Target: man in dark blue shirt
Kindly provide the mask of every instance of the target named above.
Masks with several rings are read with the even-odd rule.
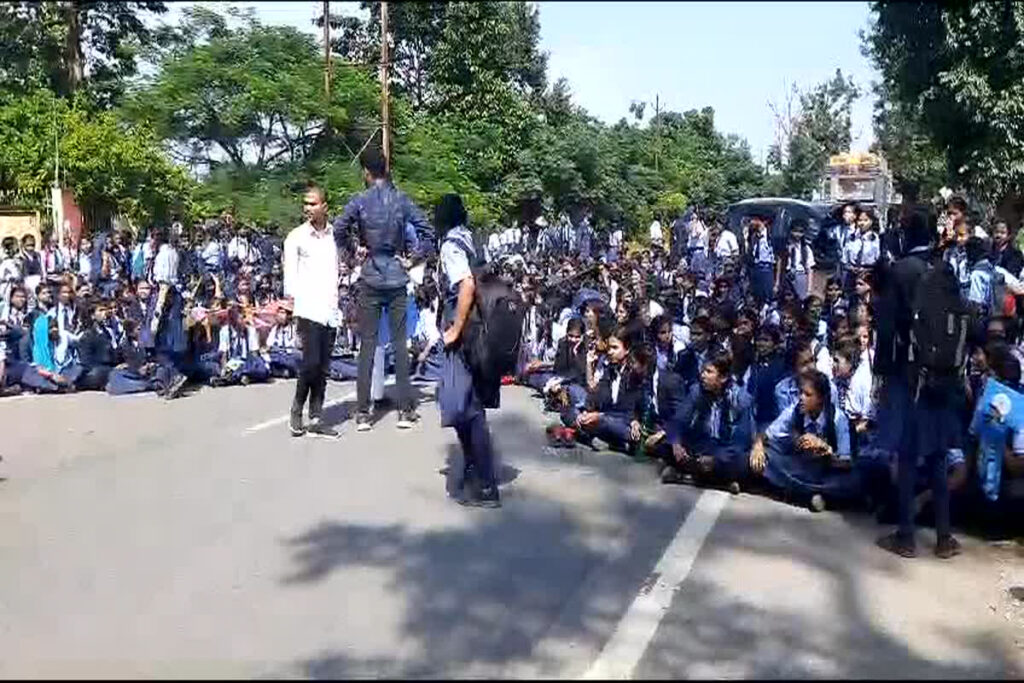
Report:
[[[351,200],[334,224],[335,238],[340,247],[348,247],[364,258],[360,275],[360,346],[357,383],[357,430],[364,431],[371,429],[369,405],[373,361],[381,315],[384,310],[388,311],[390,339],[394,350],[400,415],[398,425],[402,429],[409,429],[419,418],[411,402],[406,328],[407,284],[409,280],[406,270],[410,263],[402,257],[409,251],[421,251],[407,239],[406,225],[412,224],[422,247],[433,244],[431,227],[424,215],[405,194],[395,188],[388,176],[385,160],[378,149],[369,146],[360,156],[368,189]]]

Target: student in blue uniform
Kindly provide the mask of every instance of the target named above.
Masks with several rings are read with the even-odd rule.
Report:
[[[152,231],[154,257],[149,265],[149,279],[156,291],[149,301],[140,335],[143,345],[153,353],[154,361],[173,377],[173,384],[184,383],[186,377],[180,372],[187,347],[183,298],[179,289],[179,254],[174,245],[169,243],[166,228]]]
[[[589,392],[583,410],[578,412],[573,406],[562,414],[563,424],[578,428],[577,440],[588,445],[596,437],[608,444],[613,450],[626,451],[636,446],[641,441],[647,359],[642,355],[642,349],[636,347],[642,332],[640,328],[620,327],[609,337],[607,354],[608,365],[596,387]]]
[[[739,493],[739,482],[747,475],[749,454],[753,438],[753,417],[750,397],[732,380],[732,359],[729,353],[719,352],[704,364],[699,385],[691,389],[676,418],[669,421],[668,439],[672,446],[672,456],[662,474],[662,483],[680,483],[689,475],[704,483],[722,482],[727,484],[731,492]]]
[[[209,381],[211,386],[225,386],[237,384],[247,385],[254,382],[263,382],[270,378],[270,373],[266,364],[258,354],[259,346],[257,333],[254,325],[246,321],[238,305],[233,305],[228,309],[227,322],[220,327],[218,350],[221,356],[220,373]]]
[[[473,236],[467,228],[467,216],[459,195],[449,194],[442,197],[435,214],[435,230],[444,237],[440,251],[441,290],[443,299],[443,342],[445,346],[445,369],[438,387],[437,399],[443,425],[455,428],[462,450],[464,466],[453,497],[462,505],[495,508],[501,505],[494,464],[495,459],[482,396],[496,394],[495,387],[476,386],[460,344],[474,301],[476,284],[467,253],[475,255]]]
[[[301,355],[296,346],[296,333],[295,324],[288,309],[282,306],[278,308],[274,324],[268,334],[266,344],[266,352],[263,357],[264,362],[268,365],[272,376],[291,378],[296,377],[300,368]]]
[[[710,320],[706,317],[697,317],[692,322],[690,332],[690,342],[686,349],[679,353],[675,366],[675,371],[680,377],[683,383],[684,391],[688,392],[690,388],[698,381],[700,369],[708,356],[712,341],[712,334]]]
[[[796,219],[791,223],[789,239],[781,267],[784,271],[785,282],[787,287],[792,289],[798,301],[802,302],[813,289],[815,261],[813,251],[805,236],[808,225],[806,220]]]
[[[110,311],[107,301],[94,299],[84,303],[82,307],[83,315],[90,319],[90,324],[83,332],[78,343],[79,358],[83,372],[77,383],[78,388],[84,390],[103,391],[106,387],[110,373],[116,364],[116,340],[112,337],[107,323]]]
[[[117,355],[118,363],[110,372],[106,387],[107,394],[116,395],[125,395],[152,391],[169,399],[176,398],[180,393],[180,386],[173,395],[165,392],[171,381],[165,371],[158,365],[149,361],[147,352],[139,340],[139,322],[128,319],[125,323],[125,339],[118,349]]]
[[[755,359],[750,368],[745,388],[752,399],[756,432],[763,432],[778,415],[779,411],[776,404],[775,388],[786,375],[786,367],[785,362],[779,351],[781,344],[781,336],[777,328],[772,326],[764,326],[758,330],[755,339]]]
[[[829,500],[851,500],[860,495],[859,477],[852,467],[849,426],[846,416],[833,402],[829,379],[822,373],[812,370],[800,375],[798,381],[800,397],[798,402],[786,408],[770,426],[763,437],[758,437],[751,452],[750,466],[755,473],[763,472],[766,479],[786,495],[809,501],[812,511],[821,512]]]
[[[752,290],[759,303],[763,304],[773,300],[776,275],[776,260],[767,223],[767,217],[757,215],[751,217],[748,232],[747,257],[750,263],[750,277]]]

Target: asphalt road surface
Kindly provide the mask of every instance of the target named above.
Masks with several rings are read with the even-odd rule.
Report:
[[[281,381],[271,385],[201,390],[170,404],[151,396],[24,396],[0,401],[0,520],[0,677],[546,677],[581,678],[792,677],[1013,678],[1024,672],[1024,636],[1005,611],[1007,551],[964,537],[965,554],[945,563],[926,555],[910,561],[885,554],[871,544],[880,529],[861,515],[827,512],[818,515],[756,496],[659,485],[652,466],[606,452],[547,450],[544,445],[542,408],[523,388],[505,388],[502,409],[489,415],[501,461],[503,509],[465,509],[446,498],[442,467],[459,459],[454,433],[441,427],[426,389],[420,426],[400,433],[391,412],[370,433],[358,434],[347,417],[354,401],[354,383],[329,385],[327,419],[341,423],[341,439],[290,438],[285,422],[293,384]],[[935,537],[924,529],[920,540],[927,549]]]

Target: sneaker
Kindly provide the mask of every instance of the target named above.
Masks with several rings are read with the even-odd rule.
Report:
[[[356,428],[358,432],[367,432],[372,430],[372,425],[370,415],[365,413],[361,413],[356,416]]]
[[[306,433],[306,429],[303,424],[301,413],[292,413],[290,417],[289,424],[290,432],[293,437],[298,437],[303,435]]]
[[[246,386],[248,386],[251,382],[251,378],[247,375],[243,375],[240,381],[241,385]]]
[[[961,554],[962,550],[961,546],[957,540],[951,535],[947,535],[938,538],[935,548],[934,553],[939,559],[949,559],[957,555]]]
[[[311,435],[326,438],[335,439],[339,437],[339,432],[334,428],[329,425],[324,424],[319,417],[311,419],[308,429],[308,433]]]
[[[410,429],[418,422],[420,418],[418,414],[415,410],[406,410],[401,412],[397,424],[398,429]]]
[[[814,494],[811,499],[809,507],[814,512],[821,512],[825,510],[825,502],[823,497],[819,494]]]
[[[728,488],[729,493],[733,495],[738,495],[741,491],[740,485],[737,481],[733,481],[729,483]]]
[[[916,547],[913,539],[906,539],[900,535],[898,531],[877,539],[876,544],[882,549],[893,553],[905,558],[912,558],[916,557]]]
[[[458,499],[459,504],[467,507],[494,508],[501,508],[500,496],[496,486],[491,486],[473,492]]]
[[[187,377],[183,374],[176,377],[167,388],[163,395],[164,398],[168,400],[172,400],[180,397],[183,389],[187,382]]]

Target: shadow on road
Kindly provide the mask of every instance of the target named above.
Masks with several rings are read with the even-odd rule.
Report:
[[[472,521],[463,527],[424,531],[399,525],[381,526],[327,521],[284,541],[295,570],[281,580],[285,586],[307,586],[352,568],[373,567],[389,574],[388,588],[401,594],[404,603],[401,630],[390,657],[360,657],[340,642],[336,650],[317,652],[296,662],[294,674],[312,678],[390,677],[575,676],[583,672],[571,652],[598,652],[644,583],[700,492],[684,487],[658,487],[652,471],[617,455],[583,453],[557,462],[544,455],[542,430],[522,415],[511,411],[490,418],[504,461],[531,468],[535,478],[547,469],[588,469],[591,477],[572,480],[581,487],[593,487],[606,513],[594,521],[555,495],[541,495],[532,488],[512,487],[501,510],[466,510]],[[697,566],[739,552],[745,559],[737,583],[758,581],[762,564],[783,562],[824,585],[833,613],[750,605],[698,571],[682,586],[637,670],[636,677],[822,677],[974,678],[1014,676],[1011,661],[991,633],[965,630],[943,634],[963,657],[963,665],[930,661],[875,624],[869,612],[872,596],[863,594],[860,574],[867,571],[904,579],[900,563],[869,545],[849,547],[850,527],[869,523],[835,515],[795,517],[778,514],[730,514],[702,551]],[[462,470],[457,446],[448,450],[448,473]],[[565,648],[538,647],[538,643],[572,643]],[[637,495],[637,480],[646,480],[646,495]]]

